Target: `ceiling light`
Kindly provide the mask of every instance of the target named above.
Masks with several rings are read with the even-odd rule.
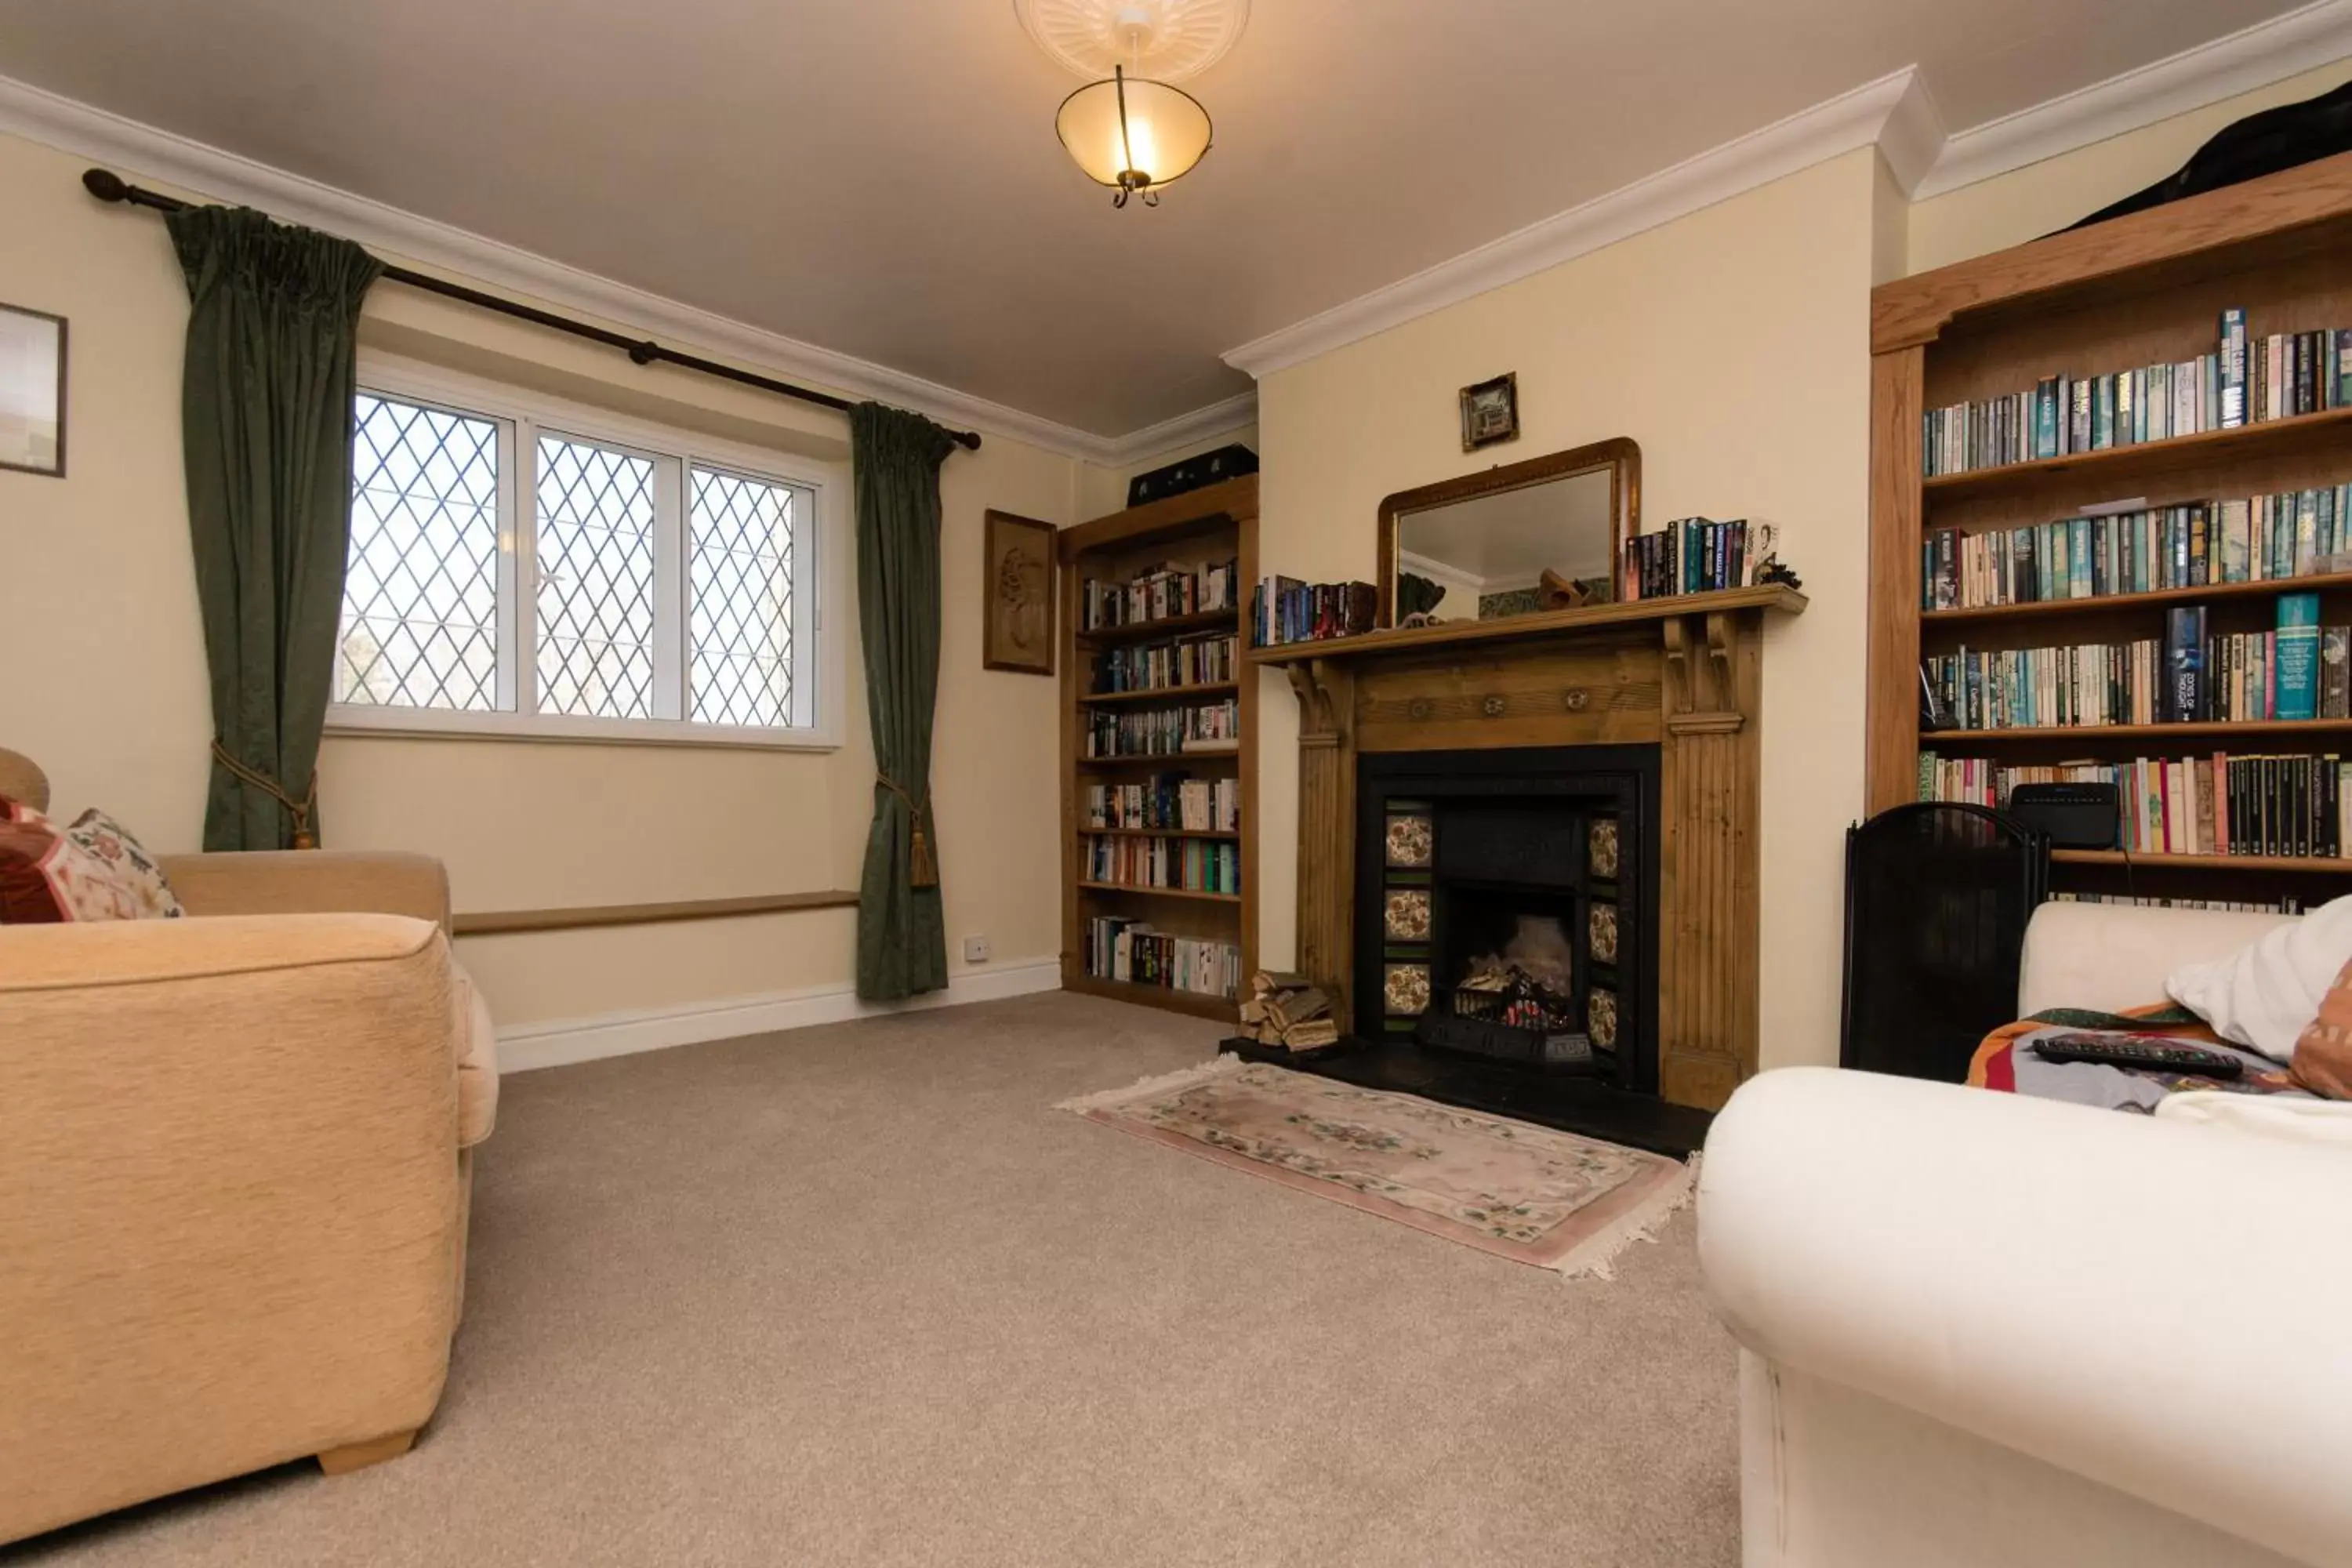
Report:
[[[1146,205],[1158,205],[1160,189],[1195,167],[1211,145],[1213,127],[1205,110],[1187,93],[1162,82],[1126,77],[1123,67],[1114,67],[1113,79],[1082,87],[1065,100],[1056,116],[1056,130],[1066,150],[1087,176],[1117,191],[1113,205],[1123,207],[1138,193]]]
[[[1203,106],[1171,83],[1206,68],[1228,50],[1247,20],[1248,0],[1014,0],[1015,13],[1042,50],[1078,74],[1100,78],[1066,97],[1056,114],[1056,130],[1066,151],[1088,177],[1115,191],[1114,206],[1124,206],[1139,193],[1144,205],[1158,205],[1159,190],[1195,167],[1212,145],[1213,125]]]

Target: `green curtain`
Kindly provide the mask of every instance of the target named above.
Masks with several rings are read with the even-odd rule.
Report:
[[[192,300],[183,386],[184,449],[194,558],[210,672],[215,739],[204,841],[206,851],[282,848],[315,840],[315,763],[331,679],[346,561],[355,390],[355,330],[362,300],[382,267],[354,243],[273,222],[255,211],[208,206],[182,209],[167,220]]]
[[[944,987],[948,976],[929,790],[929,769],[940,634],[940,467],[954,445],[949,432],[919,416],[866,402],[851,410],[860,627],[877,777],[873,817],[863,868],[857,933],[857,990],[860,997],[887,1001]]]

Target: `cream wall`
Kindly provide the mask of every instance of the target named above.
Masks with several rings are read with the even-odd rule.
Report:
[[[856,637],[845,426],[839,416],[669,367],[642,369],[593,346],[389,284],[373,290],[362,331],[363,350],[422,357],[831,465],[838,592],[828,605],[845,662],[844,745],[834,753],[331,736],[320,759],[321,813],[330,845],[424,849],[448,863],[458,910],[596,904],[855,887],[870,805],[871,762]],[[104,804],[163,850],[193,848],[199,841],[209,705],[187,542],[178,436],[179,364],[187,303],[163,225],[150,215],[100,206],[79,187],[82,160],[0,136],[0,298],[70,317],[69,471],[64,481],[0,471],[0,742],[32,754],[51,773],[61,806]],[[999,968],[1058,953],[1055,834],[1053,681],[979,668],[980,531],[987,507],[1066,524],[1080,496],[1079,463],[993,435],[977,453],[956,452],[943,468],[944,637],[934,767],[951,970],[961,974],[960,937],[986,933]],[[855,915],[839,910],[679,925],[466,940],[465,955],[505,1025],[674,1007],[850,982]]]
[[[1646,525],[1694,513],[1774,521],[1812,601],[1803,616],[1777,621],[1768,634],[1763,705],[1763,1059],[1767,1067],[1836,1059],[1843,832],[1862,808],[1862,706],[1868,389],[1867,305],[1880,226],[1878,156],[1864,149],[1270,376],[1260,384],[1264,570],[1315,580],[1373,577],[1377,503],[1384,495],[1498,463],[1622,435],[1641,445]],[[1264,960],[1287,963],[1295,945],[1296,706],[1286,681],[1262,675],[1259,889]],[[1459,449],[1457,389],[1507,370],[1518,374],[1523,436],[1508,447],[1467,458]]]
[[[2260,89],[1910,205],[1908,216],[1908,271],[1922,271],[2016,245],[2070,226],[2089,215],[2177,171],[2212,134],[2250,113],[2320,95],[2352,79],[2352,58],[2344,58]]]

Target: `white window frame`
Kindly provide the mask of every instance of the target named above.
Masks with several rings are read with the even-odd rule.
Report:
[[[327,733],[824,751],[842,746],[845,616],[825,613],[847,590],[842,511],[849,486],[843,466],[636,418],[509,384],[362,350],[357,377],[361,392],[494,421],[499,426],[498,711],[330,703]],[[537,459],[541,434],[622,448],[657,465],[653,716],[614,719],[530,712],[537,687]],[[791,485],[808,492],[811,517],[793,531],[794,708],[811,720],[787,727],[711,724],[690,720],[688,622],[690,520],[685,516],[695,467]]]

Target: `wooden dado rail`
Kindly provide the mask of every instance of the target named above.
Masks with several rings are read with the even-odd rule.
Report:
[[[454,914],[452,921],[454,934],[461,936],[557,931],[611,926],[649,924],[756,915],[797,910],[856,907],[858,893],[836,889],[720,899]]]

